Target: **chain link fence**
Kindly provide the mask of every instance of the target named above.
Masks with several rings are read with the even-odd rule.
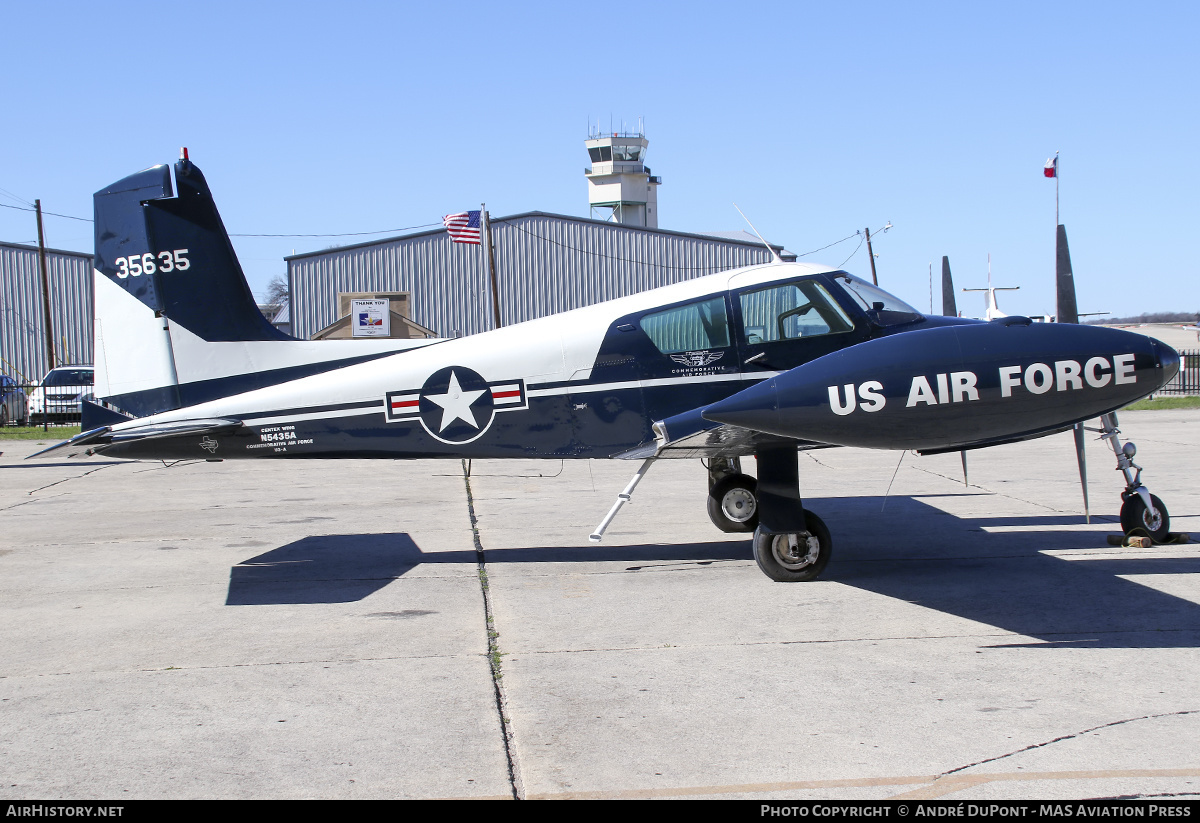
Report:
[[[81,414],[81,398],[92,395],[93,389],[92,385],[77,385],[43,386],[37,383],[23,383],[0,375],[0,426],[34,426],[48,428],[79,426]]]

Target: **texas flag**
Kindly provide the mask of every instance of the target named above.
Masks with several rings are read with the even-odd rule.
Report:
[[[1057,163],[1058,157],[1056,156],[1047,160],[1044,166],[1044,176],[1047,178],[1055,178],[1057,175]]]

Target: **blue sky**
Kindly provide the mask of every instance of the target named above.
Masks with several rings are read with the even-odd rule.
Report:
[[[138,169],[175,159],[184,145],[207,176],[230,233],[342,233],[425,225],[485,201],[494,216],[533,209],[586,216],[587,123],[644,123],[650,146],[647,163],[664,181],[659,193],[661,227],[684,231],[740,229],[735,201],[769,239],[802,253],[891,220],[894,226],[875,246],[881,284],[920,308],[929,308],[929,266],[948,254],[958,286],[984,286],[989,252],[995,285],[1022,287],[1000,298],[1009,313],[1053,313],[1054,183],[1040,172],[1047,157],[1061,151],[1062,222],[1068,227],[1081,311],[1200,311],[1192,238],[1200,222],[1195,195],[1200,186],[1196,32],[1200,6],[1193,3],[494,3],[68,3],[4,4],[5,44],[0,86],[7,116],[0,132],[0,206],[20,206],[39,197],[47,211],[90,218],[91,193]],[[285,270],[284,255],[365,239],[234,238],[254,291]],[[47,244],[90,252],[91,224],[48,216]],[[870,276],[866,252],[856,238],[807,258]],[[0,241],[27,242],[37,238],[31,213],[0,207]],[[959,293],[959,308],[981,314],[982,298]]]

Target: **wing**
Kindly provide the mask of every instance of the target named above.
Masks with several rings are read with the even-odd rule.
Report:
[[[831,448],[834,444],[777,435],[738,426],[714,422],[703,417],[705,406],[654,423],[655,442],[618,455],[618,459],[645,459],[651,457],[671,459],[724,457],[728,458],[752,455],[765,447],[777,447],[792,444],[799,450]]]

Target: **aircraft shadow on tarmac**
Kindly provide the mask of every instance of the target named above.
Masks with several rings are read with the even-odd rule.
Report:
[[[1023,517],[956,517],[913,496],[812,499],[811,506],[832,528],[836,552],[821,579],[879,594],[1037,639],[1033,644],[998,642],[994,646],[1098,648],[1189,648],[1200,646],[1200,604],[1158,590],[1124,577],[1200,574],[1200,555],[1171,558],[1141,557],[1138,550],[1107,547],[1104,530],[1083,526],[1083,516],[1057,513]],[[231,569],[227,605],[338,603],[360,601],[420,564],[476,564],[474,550],[424,553],[406,533],[310,536],[245,561]],[[682,544],[485,549],[486,563],[628,562],[628,573],[711,568],[721,561],[751,560],[749,539]],[[992,526],[1020,527],[1020,531],[986,532]]]
[[[100,466],[121,465],[130,465],[129,461],[111,460],[109,461],[89,461],[85,463],[65,464],[61,462],[51,462],[33,463],[23,462],[0,465],[0,470],[13,469],[40,469],[47,468],[61,470],[65,467],[77,467],[90,470]],[[0,456],[4,452],[0,450]]]

